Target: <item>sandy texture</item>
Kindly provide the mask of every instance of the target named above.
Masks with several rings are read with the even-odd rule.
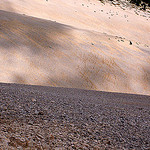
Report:
[[[148,150],[150,147],[150,96],[134,95],[102,92],[81,90],[73,89],[33,86],[10,84],[0,84],[0,149],[4,150],[9,149],[39,149],[37,150],[50,149],[60,150],[67,149],[85,149],[83,150],[90,149],[100,150],[106,149],[125,150],[129,149],[144,150]]]
[[[131,93],[150,94],[150,28],[149,13],[133,9],[130,10],[130,7],[112,6],[108,3],[104,5],[98,1],[76,0],[66,0],[68,1],[52,0],[47,1],[41,0],[24,1],[18,0],[11,0],[0,1],[0,70],[0,81],[3,82],[19,83],[56,86],[98,90],[123,92]]]

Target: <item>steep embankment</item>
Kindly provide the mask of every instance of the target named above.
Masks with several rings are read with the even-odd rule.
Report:
[[[104,5],[96,1],[75,1],[71,0],[66,2],[59,1],[53,1],[49,2],[36,0],[28,2],[29,1],[5,1],[0,2],[0,30],[0,69],[1,67],[0,78],[0,82],[10,82],[30,84],[48,85],[99,90],[136,93],[145,94],[150,94],[150,44],[148,39],[150,39],[150,29],[149,16],[145,14],[146,17],[134,14],[134,10],[123,10],[119,7],[109,6],[108,4]],[[20,15],[15,13],[20,13],[26,15]],[[144,12],[137,12],[141,14]],[[44,18],[40,19],[34,17]]]

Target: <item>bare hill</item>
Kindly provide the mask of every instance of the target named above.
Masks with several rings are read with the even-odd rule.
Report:
[[[11,1],[0,1],[0,66],[1,70],[0,75],[0,81],[3,82],[18,83],[66,87],[73,88],[91,89],[95,90],[112,91],[143,94],[150,94],[150,32],[149,13],[127,8],[124,11],[123,8],[112,6],[108,4],[103,4],[97,1],[78,1],[70,0],[66,2],[58,1],[41,1],[37,0],[31,1],[21,1],[17,0]]]

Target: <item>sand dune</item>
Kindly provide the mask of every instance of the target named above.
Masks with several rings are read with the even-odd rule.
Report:
[[[65,87],[108,91],[123,92],[141,94],[150,94],[150,31],[149,14],[140,11],[141,16],[134,13],[134,9],[129,9],[123,10],[119,7],[111,6],[108,4],[104,5],[100,2],[83,0],[78,1],[70,0],[66,2],[57,0],[53,1],[45,1],[35,0],[30,2],[26,0],[22,1],[17,0],[11,1],[10,0],[0,2],[0,75],[0,82],[20,83],[40,85],[58,86]],[[146,17],[142,17],[143,13]]]

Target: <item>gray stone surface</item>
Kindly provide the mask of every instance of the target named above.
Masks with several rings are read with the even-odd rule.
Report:
[[[150,149],[150,96],[134,95],[130,94],[112,93],[74,89],[59,88],[12,84],[8,84],[0,83],[0,149],[54,149],[58,150],[65,149],[140,149]]]

